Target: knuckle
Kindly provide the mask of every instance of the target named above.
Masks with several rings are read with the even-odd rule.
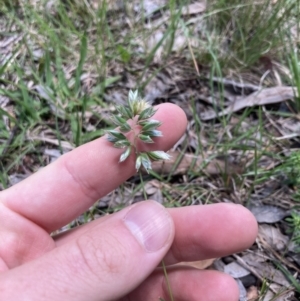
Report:
[[[63,159],[62,162],[62,167],[71,178],[75,184],[79,187],[80,191],[86,196],[91,199],[95,199],[98,198],[99,194],[97,187],[93,185],[88,181],[81,177],[81,173],[74,169],[74,166],[71,161],[67,159]]]
[[[126,256],[124,248],[122,248],[120,243],[113,236],[109,236],[109,239],[96,239],[96,240],[88,235],[80,237],[76,240],[74,253],[76,257],[72,260],[75,265],[75,269],[85,277],[89,276],[96,277],[97,280],[103,282],[110,282],[112,278],[118,275],[122,272]]]

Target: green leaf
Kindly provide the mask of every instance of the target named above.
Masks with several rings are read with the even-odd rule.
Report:
[[[112,117],[111,117],[114,124],[118,125],[116,126],[121,126],[126,123],[126,120],[123,118],[117,115],[112,115]]]
[[[141,166],[142,160],[141,156],[138,156],[136,160],[135,167],[138,172]]]
[[[172,157],[170,155],[163,151],[154,151],[150,152],[147,152],[147,154],[151,159],[155,161],[162,160],[168,160]]]
[[[145,109],[140,113],[138,120],[138,121],[143,120],[150,118],[155,114],[157,110],[153,110],[155,109],[153,107],[149,107]]]
[[[114,147],[119,148],[123,148],[131,145],[130,140],[129,142],[126,138],[126,140],[119,140],[114,143]]]
[[[79,62],[77,68],[76,67],[75,85],[75,90],[77,94],[78,95],[80,88],[80,78],[82,74],[83,67],[87,54],[88,43],[87,42],[87,32],[85,32],[82,37],[81,39],[80,56]]]
[[[127,119],[131,119],[133,118],[133,114],[131,110],[128,106],[116,106],[117,111],[119,112],[122,118]]]
[[[129,156],[131,152],[132,147],[131,149],[131,147],[128,147],[122,154],[120,157],[119,163],[120,162],[122,162],[126,160]]]
[[[276,260],[272,260],[273,264],[283,273],[290,283],[294,286],[298,293],[299,292],[300,294],[300,285],[298,281],[294,277],[284,266],[282,266],[280,262]]]
[[[124,111],[125,109],[126,114],[128,117],[128,119],[132,119],[134,117],[134,113],[133,112],[130,108],[129,106],[124,106]]]
[[[151,130],[149,131],[142,131],[141,134],[150,136],[151,137],[161,137],[163,136],[161,131],[155,130]]]
[[[93,88],[91,92],[92,95],[98,95],[103,93],[104,89],[108,87],[122,78],[121,76],[117,76],[113,77],[109,77],[104,80],[104,83],[101,83]]]
[[[139,134],[138,136],[140,140],[144,142],[145,143],[151,143],[155,142],[151,139],[151,137],[147,135]]]
[[[146,120],[148,121],[143,121],[139,123],[142,127],[142,131],[154,130],[155,129],[160,126],[161,126],[162,123],[160,121],[156,120]]]
[[[117,138],[117,140],[115,141],[121,140],[125,140],[127,139],[124,134],[123,134],[116,130],[108,130],[107,132],[109,136],[111,136]]]
[[[151,164],[150,158],[148,157],[147,153],[140,153],[142,167],[143,166],[147,172],[151,169],[152,169]]]
[[[133,102],[137,100],[138,98],[138,90],[133,91],[131,90],[130,89],[128,96],[128,98],[129,102]]]
[[[104,87],[107,87],[111,85],[116,82],[122,78],[122,76],[115,76],[113,77],[107,77],[104,82]]]
[[[116,109],[120,115],[124,118],[125,118],[124,116],[124,112],[126,115],[125,109],[124,111],[124,106],[116,106]]]
[[[110,142],[114,143],[118,141],[118,138],[115,137],[109,134],[107,136],[107,140]]]
[[[135,166],[137,171],[139,171],[140,167],[143,166],[147,172],[151,169],[151,163],[150,159],[147,154],[147,153],[144,152],[139,154],[136,160],[136,164]]]
[[[118,45],[117,48],[118,51],[122,61],[125,63],[128,63],[129,62],[131,58],[131,54],[123,47],[120,45]]]
[[[120,127],[120,131],[126,133],[130,131],[131,130],[132,130],[131,126],[126,122]]]

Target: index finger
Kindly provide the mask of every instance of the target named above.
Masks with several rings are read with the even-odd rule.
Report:
[[[115,148],[107,141],[105,137],[101,138],[81,146],[67,154],[64,155],[52,164],[39,171],[30,177],[14,186],[0,193],[0,200],[5,206],[37,224],[49,232],[56,230],[69,222],[86,210],[97,200],[110,192],[135,173],[134,153],[124,162],[118,163],[122,150]],[[178,107],[172,104],[164,104],[157,106],[158,110],[153,118],[162,122],[160,128],[164,137],[156,139],[154,144],[146,146],[151,150],[168,150],[181,137],[185,130],[186,126],[186,117],[183,111]]]

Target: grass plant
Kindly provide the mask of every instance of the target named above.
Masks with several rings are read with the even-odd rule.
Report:
[[[169,160],[170,156],[163,151],[157,150],[156,151],[140,152],[138,145],[139,141],[145,144],[154,143],[153,138],[158,138],[163,136],[163,133],[157,129],[161,124],[159,120],[150,119],[157,111],[139,95],[137,90],[133,91],[130,90],[129,92],[127,105],[117,107],[118,114],[112,116],[113,123],[119,128],[107,131],[107,140],[112,143],[114,147],[124,149],[124,150],[119,159],[119,163],[125,162],[134,151],[135,157],[135,168],[139,173],[144,195],[144,199],[147,199],[147,196],[140,168],[144,168],[148,172],[152,169],[151,165],[152,165],[151,161],[165,160]],[[167,285],[169,296],[172,301],[174,300],[166,268],[163,260],[162,263],[162,269],[163,269]]]
[[[298,1],[270,1],[272,0],[250,2],[246,1],[233,0],[227,1],[218,0],[216,1],[210,1],[210,25],[215,35],[215,39],[218,39],[218,46],[223,46],[216,49],[218,59],[222,62],[224,66],[232,66],[241,68],[245,67],[247,68],[259,63],[266,57],[274,58],[284,51],[286,44],[286,39],[289,35],[290,28],[297,23],[297,11],[299,14],[299,5]]]

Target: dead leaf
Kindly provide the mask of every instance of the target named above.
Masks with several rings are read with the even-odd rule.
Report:
[[[290,285],[288,281],[286,279],[284,275],[280,270],[276,269],[272,263],[268,262],[265,258],[258,256],[254,254],[248,253],[242,257],[242,259],[249,267],[250,268],[255,271],[255,272],[260,279],[265,279],[265,278],[282,286],[289,287]]]
[[[250,301],[254,301],[258,299],[259,297],[258,288],[254,286],[250,286],[247,291],[247,300]]]
[[[61,147],[65,150],[73,150],[75,148],[72,144],[67,141],[60,141],[57,139],[53,139],[41,137],[36,136],[32,135],[27,135],[27,139],[31,141],[41,141],[46,142],[50,144],[58,146],[61,145]]]
[[[176,266],[189,266],[194,268],[203,270],[211,266],[215,260],[216,259],[209,259],[205,260],[190,262],[181,262],[175,265]]]
[[[246,276],[250,274],[250,271],[246,269],[240,265],[236,262],[235,261],[228,264],[224,267],[224,271],[227,275],[228,274],[234,278],[240,278]]]
[[[273,206],[269,205],[261,205],[257,206],[253,206],[248,209],[252,212],[256,219],[258,223],[275,223],[281,220],[289,214],[288,212],[278,207]]]
[[[218,260],[215,260],[213,264],[213,268],[219,271],[224,272],[225,264],[221,259],[216,259]]]
[[[207,111],[199,115],[202,120],[209,120],[218,117],[224,116],[231,113],[236,112],[247,107],[251,107],[256,106],[277,103],[284,101],[289,100],[294,98],[296,94],[295,87],[290,87],[279,86],[277,87],[268,88],[258,91],[252,93],[248,96],[235,102],[231,105],[222,111],[218,113],[214,111]]]
[[[288,244],[289,240],[288,236],[283,235],[279,229],[273,226],[264,224],[265,225],[259,225],[259,236],[261,236],[271,247],[277,251],[285,250]]]
[[[234,88],[234,89],[238,88],[244,90],[257,91],[261,89],[262,88],[258,85],[254,85],[250,83],[243,81],[242,79],[239,81],[232,79],[225,78],[219,77],[212,77],[213,82],[217,83],[221,83],[225,86],[229,86]],[[205,77],[208,78],[206,79],[210,80],[210,75]]]
[[[16,173],[9,176],[9,185],[12,186],[22,181],[27,178],[27,177],[31,175],[29,174],[20,174]]]
[[[145,191],[148,197],[152,200],[154,200],[161,204],[163,203],[163,197],[160,187],[161,189],[161,183],[157,180],[151,180],[145,184]]]
[[[198,14],[204,12],[206,9],[206,1],[200,2],[202,1],[197,1],[197,2],[189,4],[189,5],[183,7],[182,10],[182,15],[189,15]]]
[[[0,108],[4,109],[8,104],[10,100],[7,96],[0,95]]]
[[[270,300],[277,301],[288,301],[293,300],[292,298],[294,295],[294,291],[287,289],[284,290],[282,286],[275,283],[273,283],[270,285],[270,289],[269,289],[264,297],[263,301],[272,301]],[[275,291],[276,293],[276,294],[274,293]]]
[[[144,188],[147,195],[152,195],[156,193],[159,188],[159,186],[160,186],[158,181],[156,180],[152,180],[146,183]]]
[[[238,285],[239,289],[239,301],[247,301],[247,293],[246,289],[243,284],[242,281],[238,280],[240,279],[235,279]]]
[[[49,163],[51,163],[55,161],[60,157],[62,156],[62,154],[60,150],[58,149],[52,149],[46,148],[44,151],[44,155],[48,156],[50,160],[49,159]],[[66,152],[67,151],[63,152],[66,153]]]
[[[300,123],[298,119],[296,118],[283,118],[277,123],[281,124],[282,131],[287,135],[293,134],[296,135],[300,133]]]
[[[65,111],[56,104],[61,103],[61,101],[58,96],[55,96],[54,93],[51,88],[41,85],[36,85],[34,88],[39,96],[46,101],[49,106],[50,109],[53,114],[63,119],[65,119]]]

